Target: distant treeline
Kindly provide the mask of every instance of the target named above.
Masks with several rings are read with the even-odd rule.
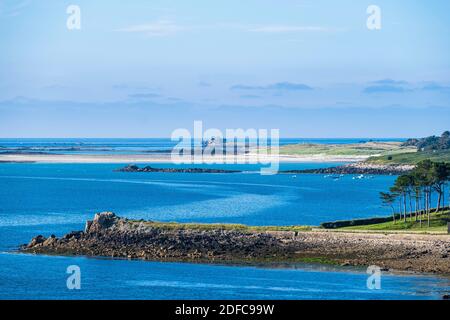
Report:
[[[419,151],[443,150],[450,150],[450,131],[445,131],[440,137],[436,136],[430,136],[425,138],[417,139],[409,139],[401,146],[413,146],[417,147]]]

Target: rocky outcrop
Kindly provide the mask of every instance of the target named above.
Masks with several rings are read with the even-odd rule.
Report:
[[[155,168],[150,166],[142,167],[142,168],[135,165],[128,165],[125,167],[114,171],[121,172],[153,172],[176,173],[238,173],[242,171],[234,170],[211,169],[207,168]]]
[[[95,214],[93,221],[87,221],[86,224],[84,233],[91,233],[100,232],[113,226],[116,225],[119,220],[119,219],[114,213],[110,212],[102,212],[104,213]]]
[[[291,174],[348,174],[381,175],[398,175],[406,173],[410,171],[414,168],[414,165],[393,165],[373,164],[365,162],[358,162],[346,165],[334,167],[314,169],[298,170],[283,171],[280,173]]]
[[[24,245],[20,248],[21,252],[63,255],[78,255],[97,256],[166,261],[235,262],[247,263],[262,262],[283,262],[322,261],[344,265],[377,265],[381,268],[446,274],[450,274],[450,237],[446,235],[420,235],[352,233],[319,231],[270,231],[274,229],[243,227],[234,228],[217,225],[200,225],[164,224],[147,221],[139,221],[120,218],[110,211],[95,215],[94,220],[87,222],[85,231],[74,231],[60,238],[53,236],[46,238],[41,235],[32,239],[28,245]]]
[[[197,230],[182,227],[178,228],[168,227],[163,227],[150,221],[134,221],[120,218],[111,212],[104,212],[96,215],[92,221],[88,221],[84,232],[72,232],[60,239],[52,237],[50,241],[42,236],[38,236],[32,239],[28,245],[22,246],[21,250],[25,252],[56,254],[65,254],[135,258],[154,260],[242,260],[262,258],[280,254],[287,256],[290,252],[288,247],[283,248],[283,242],[278,238],[265,233],[255,233],[237,230],[228,230],[221,228],[217,228]]]

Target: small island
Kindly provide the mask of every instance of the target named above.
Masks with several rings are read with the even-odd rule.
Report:
[[[242,171],[236,170],[226,170],[222,169],[204,168],[157,168],[149,166],[141,167],[136,166],[138,165],[127,165],[126,167],[114,170],[117,172],[149,172],[156,173],[154,172],[161,173],[239,173]]]

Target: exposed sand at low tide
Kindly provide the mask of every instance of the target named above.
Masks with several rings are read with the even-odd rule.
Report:
[[[0,156],[0,162],[29,162],[52,163],[159,163],[176,164],[169,155],[147,155],[143,154],[127,155],[119,154],[109,155],[63,154],[4,154]],[[256,163],[267,164],[278,161],[282,163],[287,163],[328,162],[353,162],[367,159],[367,156],[340,156],[318,155],[287,155],[273,156],[267,155],[247,154],[249,155],[231,156],[224,157],[214,156],[210,156],[202,157],[199,162],[190,161],[191,164],[196,164],[205,163],[210,164],[219,163],[217,164],[226,163],[230,164],[237,163],[241,164],[250,163]]]

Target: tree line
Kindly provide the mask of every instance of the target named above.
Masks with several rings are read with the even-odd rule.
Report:
[[[393,222],[396,223],[396,208],[398,208],[399,216],[400,220],[407,221],[407,216],[412,221],[414,220],[419,222],[421,227],[424,220],[426,219],[428,227],[430,226],[430,216],[433,210],[437,212],[446,206],[446,188],[450,180],[450,163],[442,162],[434,162],[429,160],[425,160],[418,163],[416,167],[409,173],[398,176],[394,184],[388,192],[380,192],[380,197],[384,205],[392,208]],[[432,195],[437,194],[437,202],[435,207],[432,206]]]
[[[440,137],[436,136],[431,136],[424,138],[418,139],[412,138],[414,139],[409,139],[401,146],[413,146],[417,147],[418,151],[427,151],[446,150],[450,150],[450,131],[445,131]]]

